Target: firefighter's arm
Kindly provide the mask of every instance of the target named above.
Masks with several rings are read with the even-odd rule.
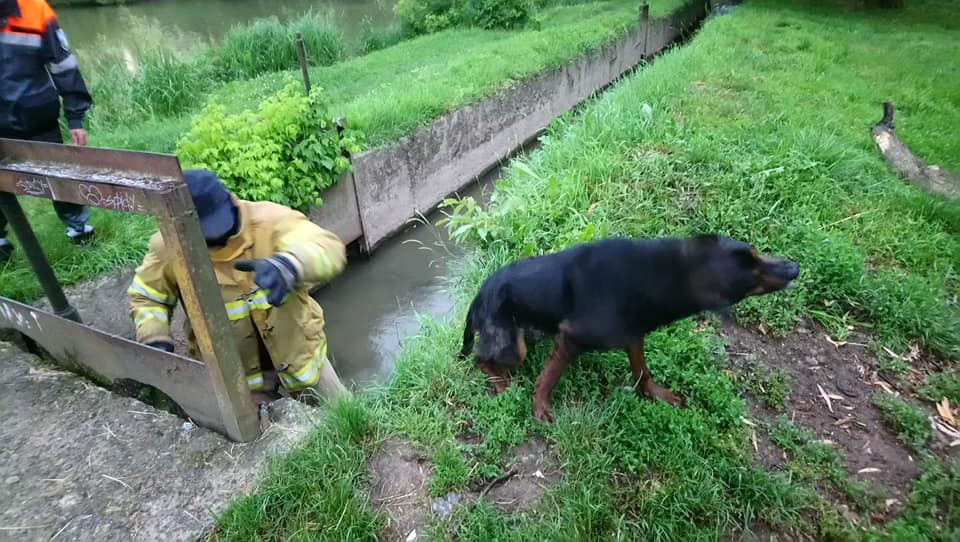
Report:
[[[137,270],[128,291],[130,299],[130,314],[135,324],[137,342],[172,350],[173,344],[170,328],[173,311],[178,299],[177,285],[166,268],[159,241],[155,238],[151,244],[150,250]]]
[[[294,262],[300,282],[314,284],[327,282],[342,272],[346,264],[346,247],[340,238],[333,233],[313,223],[301,214],[299,219],[291,221],[288,229],[279,236],[276,251],[291,258]]]
[[[83,117],[92,105],[92,99],[85,82],[80,72],[77,59],[70,49],[66,35],[60,26],[55,11],[49,5],[45,3],[43,16],[46,23],[42,44],[42,48],[50,76],[63,100],[64,110],[70,129],[83,129]]]

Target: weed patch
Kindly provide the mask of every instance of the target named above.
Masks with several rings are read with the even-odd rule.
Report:
[[[873,402],[883,413],[887,421],[898,434],[899,439],[916,451],[921,451],[932,435],[929,421],[923,411],[898,396],[885,392],[879,392],[873,396]]]

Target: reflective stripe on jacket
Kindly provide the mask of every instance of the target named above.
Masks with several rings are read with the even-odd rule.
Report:
[[[251,202],[235,199],[240,212],[241,230],[223,247],[209,251],[220,288],[226,314],[230,321],[251,389],[256,390],[263,387],[263,376],[261,371],[259,335],[283,384],[287,389],[296,390],[316,383],[326,359],[326,342],[323,310],[307,291],[314,285],[328,281],[342,271],[346,263],[345,245],[336,235],[310,222],[303,214],[280,205],[266,202]],[[131,300],[131,314],[136,326],[136,335],[139,342],[171,341],[170,326],[174,309],[180,297],[171,257],[158,232],[151,239],[149,251],[136,273],[128,292]],[[240,259],[267,258],[279,252],[293,256],[301,268],[301,284],[289,294],[280,307],[272,307],[266,301],[266,292],[255,290],[254,274],[235,270],[232,263]],[[195,337],[188,321],[184,325],[191,356],[200,360]]]
[[[19,15],[9,16],[0,29],[0,131],[31,134],[50,130],[58,125],[62,96],[65,115],[71,129],[82,128],[84,116],[91,106],[92,100],[78,67],[77,59],[71,51],[64,31],[60,28],[55,12],[45,0],[18,0]]]

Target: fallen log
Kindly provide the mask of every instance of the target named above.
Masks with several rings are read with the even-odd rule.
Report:
[[[960,198],[960,179],[946,170],[934,165],[928,165],[914,154],[905,143],[897,137],[894,124],[894,118],[895,110],[892,102],[888,101],[883,104],[884,111],[882,120],[872,127],[873,138],[887,162],[902,176],[911,182],[931,192],[951,198]]]

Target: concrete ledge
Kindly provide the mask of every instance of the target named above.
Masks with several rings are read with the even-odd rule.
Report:
[[[354,171],[324,193],[324,205],[311,211],[311,220],[339,234],[346,244],[360,239],[360,247],[368,254],[389,237],[406,226],[410,218],[431,212],[441,201],[490,169],[541,132],[552,119],[575,107],[678,39],[685,29],[692,27],[706,17],[705,2],[693,0],[677,11],[662,18],[641,23],[624,37],[605,47],[570,61],[566,66],[540,74],[480,101],[441,116],[426,127],[389,145],[366,151],[352,158]]]

